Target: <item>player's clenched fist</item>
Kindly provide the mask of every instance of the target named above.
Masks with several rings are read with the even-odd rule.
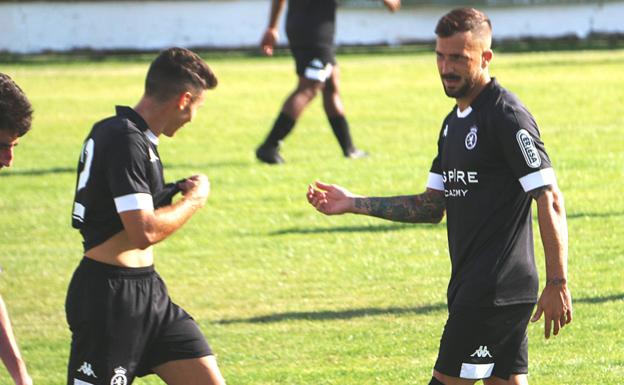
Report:
[[[179,183],[179,186],[184,196],[190,199],[195,200],[203,206],[208,197],[210,193],[210,183],[206,175],[202,174],[198,174],[190,177]]]

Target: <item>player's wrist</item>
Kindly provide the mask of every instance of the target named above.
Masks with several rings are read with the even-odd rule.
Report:
[[[200,195],[195,193],[192,193],[185,195],[184,199],[195,209],[199,209],[203,207],[204,206],[207,199],[207,197],[200,196]]]
[[[362,214],[366,215],[370,214],[366,200],[367,198],[366,197],[358,196],[352,196],[354,197],[349,197],[350,203],[348,210],[349,213],[358,214]]]
[[[554,278],[548,278],[546,281],[546,286],[552,286],[559,287],[566,286],[567,284],[567,279],[565,278],[556,277]]]

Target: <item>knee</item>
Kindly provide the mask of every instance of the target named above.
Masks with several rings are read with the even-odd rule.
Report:
[[[298,86],[295,92],[299,95],[308,99],[308,100],[312,100],[318,93],[321,88],[323,88],[323,83],[310,81],[308,82],[301,82]]]

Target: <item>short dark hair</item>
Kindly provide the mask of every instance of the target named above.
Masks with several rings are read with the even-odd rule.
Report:
[[[480,34],[486,31],[491,33],[492,29],[491,21],[490,20],[485,13],[473,8],[459,8],[451,11],[441,17],[435,29],[436,36],[444,38],[449,37],[457,33],[471,31]]]
[[[7,74],[0,73],[0,130],[8,131],[21,137],[28,132],[31,127],[33,110],[31,104],[22,90]]]
[[[160,101],[165,101],[182,93],[191,89],[196,92],[214,88],[217,86],[217,78],[207,64],[195,53],[187,49],[175,47],[162,51],[151,64],[145,82],[145,94]]]

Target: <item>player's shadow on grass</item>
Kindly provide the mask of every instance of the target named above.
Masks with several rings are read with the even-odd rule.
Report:
[[[43,169],[34,169],[16,170],[0,174],[0,178],[4,177],[21,176],[39,176],[51,174],[56,174],[73,173],[77,172],[75,167],[71,168],[67,167],[53,167],[55,168]]]
[[[318,321],[335,320],[341,320],[373,316],[396,315],[414,314],[419,315],[443,311],[447,308],[446,304],[442,303],[404,308],[399,307],[377,308],[365,308],[336,311],[330,310],[306,312],[291,312],[277,313],[254,317],[246,318],[225,319],[214,321],[214,323],[223,324],[250,323],[273,323],[296,320]]]
[[[322,227],[313,228],[307,227],[296,227],[279,230],[268,233],[273,236],[293,234],[309,234],[330,233],[343,232],[347,233],[352,232],[378,232],[397,231],[411,229],[417,227],[422,228],[431,227],[432,229],[436,227],[429,224],[418,224],[396,223],[387,223],[389,224],[368,225],[352,226]]]
[[[404,308],[399,307],[377,308],[365,308],[336,311],[330,310],[306,312],[289,312],[269,314],[261,316],[242,318],[222,319],[213,322],[219,324],[258,323],[273,323],[297,320],[316,321],[341,320],[374,316],[415,314],[419,315],[445,311],[448,306],[444,303],[437,303],[435,304]],[[624,293],[613,295],[581,298],[572,299],[574,304],[599,304],[607,302],[618,301],[624,300]]]
[[[575,302],[576,303],[593,304],[599,304],[607,302],[618,301],[624,300],[624,293],[616,294],[605,296],[590,297],[580,298],[573,298],[573,306]]]
[[[248,161],[236,160],[227,160],[225,161],[220,161],[201,163],[175,163],[164,162],[163,166],[165,170],[172,169],[184,169],[195,170],[203,172],[208,172],[212,168],[220,168],[224,167],[235,168],[243,168],[248,167],[252,164]]]
[[[604,218],[613,217],[624,216],[624,212],[579,212],[577,213],[568,213],[567,216],[568,219],[591,218]]]

